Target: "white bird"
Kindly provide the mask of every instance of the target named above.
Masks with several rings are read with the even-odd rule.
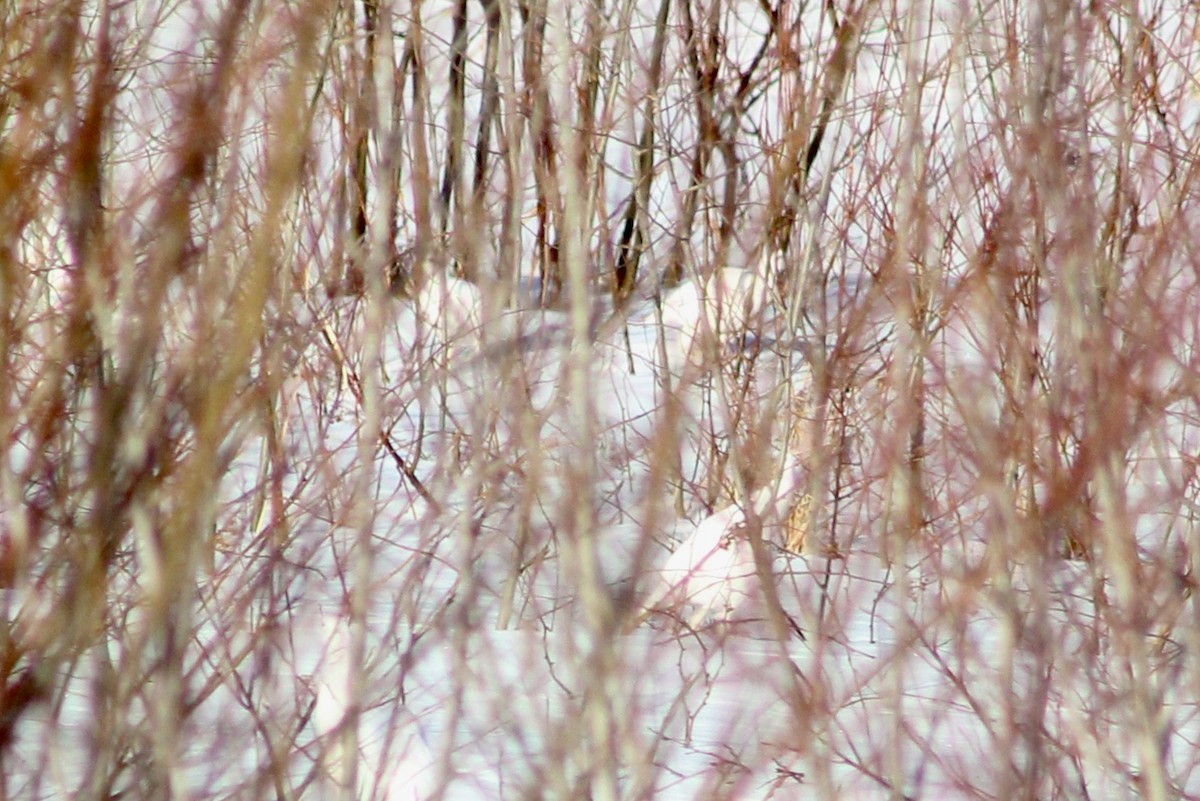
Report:
[[[687,622],[693,629],[707,619],[727,619],[740,604],[756,593],[759,579],[752,546],[750,542],[747,515],[741,506],[732,504],[715,512],[699,523],[695,531],[678,546],[659,573],[659,585],[644,608],[643,618],[654,611],[663,609],[692,610]],[[756,494],[752,503],[753,514],[766,526],[779,524],[787,515],[803,477],[803,472],[797,464],[790,462],[777,486],[769,483]]]
[[[357,798],[370,798],[376,785],[384,790],[382,798],[388,801],[426,801],[434,797],[439,787],[437,758],[422,738],[412,717],[407,715],[400,731],[386,747],[363,737],[363,727],[359,727]],[[329,773],[339,782],[351,772],[341,748],[341,733],[347,722],[352,693],[350,662],[350,638],[346,620],[329,615],[322,615],[319,630],[326,643],[324,655],[316,676],[317,692],[312,718],[317,735],[324,740]]]
[[[422,321],[436,330],[448,343],[456,341],[477,331],[483,321],[483,296],[478,286],[472,283],[447,274],[444,270],[428,270],[416,295],[417,312]]]
[[[758,326],[770,301],[770,289],[768,280],[752,271],[740,268],[720,268],[703,283],[703,289],[693,280],[677,288],[664,298],[662,310],[664,328],[678,332],[677,349],[683,360],[696,366],[703,365],[707,344],[714,341],[719,345],[734,337],[740,337]]]

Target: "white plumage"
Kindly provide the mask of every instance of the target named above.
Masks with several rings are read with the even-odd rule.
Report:
[[[695,627],[708,617],[726,618],[749,596],[757,572],[752,549],[744,533],[745,519],[743,511],[734,504],[714,513],[700,523],[696,529],[673,553],[660,574],[660,598],[647,606],[690,609],[689,624]]]
[[[718,346],[733,337],[739,337],[759,326],[770,300],[769,281],[751,271],[739,268],[723,268],[716,271],[704,282],[703,289],[694,281],[687,282],[670,293],[663,301],[662,313],[664,328],[677,331],[677,350],[681,359],[698,366],[703,364],[707,343],[715,342]]]
[[[688,622],[693,628],[709,618],[726,619],[742,603],[757,591],[759,577],[748,532],[746,513],[738,504],[732,504],[715,512],[700,522],[694,532],[679,545],[660,572],[658,587],[644,607],[649,612],[658,609],[689,611]],[[768,485],[757,493],[752,504],[755,515],[767,526],[780,523],[787,515],[803,476],[801,468],[793,463],[786,468],[778,486]]]
[[[448,342],[452,342],[477,331],[483,320],[483,294],[475,284],[449,275],[442,271],[430,271],[425,277],[416,296],[417,312],[422,321],[438,331]]]
[[[359,726],[358,767],[358,798],[368,798],[377,784],[383,791],[382,798],[388,801],[427,801],[437,793],[437,759],[420,735],[414,718],[406,716],[400,730],[387,746],[385,754],[379,740],[366,735],[366,727]],[[348,775],[339,740],[352,697],[350,662],[350,638],[346,620],[323,614],[320,621],[319,631],[326,644],[324,655],[316,676],[317,692],[312,718],[316,732],[323,740],[330,773],[339,778]]]

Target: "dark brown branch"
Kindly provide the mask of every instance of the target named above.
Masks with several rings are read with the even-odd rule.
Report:
[[[467,0],[456,0],[452,24],[453,28],[450,50],[450,60],[447,153],[439,198],[440,228],[443,234],[451,229],[451,203],[461,200],[461,165],[465,120],[465,73],[468,17],[467,10]]]
[[[487,177],[491,130],[495,124],[500,95],[497,68],[499,53],[499,38],[501,19],[499,0],[481,0],[485,16],[486,28],[486,46],[484,59],[483,78],[478,127],[475,145],[474,181],[473,191],[476,207],[480,204],[487,185]]]
[[[650,84],[644,109],[644,126],[639,144],[638,156],[634,179],[635,189],[625,211],[613,286],[614,299],[618,302],[630,297],[636,284],[639,262],[646,245],[645,219],[653,176],[657,96],[661,85],[663,59],[670,8],[670,0],[661,0],[656,24],[650,71]]]
[[[543,303],[551,303],[558,295],[561,285],[557,241],[551,241],[551,235],[561,214],[561,204],[557,189],[557,151],[554,121],[551,113],[548,90],[545,84],[543,64],[545,29],[547,18],[547,0],[521,0],[518,4],[523,24],[524,48],[522,58],[523,77],[525,93],[523,103],[534,137],[534,178],[536,190],[537,238],[538,269],[542,280],[541,299]]]

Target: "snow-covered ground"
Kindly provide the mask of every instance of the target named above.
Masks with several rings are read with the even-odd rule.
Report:
[[[381,418],[391,448],[413,466],[429,498],[420,496],[387,448],[371,446],[374,462],[360,462],[362,407],[351,379],[329,371],[306,377],[298,364],[288,412],[286,499],[289,532],[278,555],[240,550],[238,536],[270,524],[233,501],[261,480],[263,453],[247,445],[225,482],[228,540],[198,613],[191,686],[225,672],[191,717],[181,785],[206,794],[246,793],[277,767],[308,797],[332,797],[321,755],[334,746],[345,666],[347,598],[366,579],[366,654],[358,687],[359,782],[379,799],[599,798],[602,787],[625,799],[1006,798],[1017,786],[1074,787],[1080,799],[1139,796],[1145,752],[1133,724],[1137,688],[1149,688],[1169,785],[1176,794],[1199,794],[1195,670],[1186,663],[1189,643],[1154,641],[1147,632],[1113,632],[1114,611],[1095,609],[1096,583],[1083,563],[1029,562],[1028,551],[970,533],[908,546],[885,559],[881,532],[888,505],[872,491],[849,491],[838,515],[816,514],[838,545],[788,552],[780,515],[763,518],[761,565],[747,540],[736,540],[743,590],[703,613],[653,594],[678,578],[681,546],[715,505],[729,518],[738,489],[708,482],[703,455],[710,441],[735,442],[740,435],[729,425],[727,375],[676,365],[673,396],[665,395],[658,334],[644,308],[624,332],[595,343],[587,374],[593,443],[579,442],[568,385],[569,318],[561,312],[507,312],[481,344],[468,329],[452,347],[408,305],[395,303],[382,344]],[[85,782],[93,664],[80,664],[62,710],[38,712],[56,725],[26,727],[28,763],[9,766],[9,790],[30,798],[74,792]],[[781,380],[803,381],[806,367],[800,348],[758,354],[750,397],[761,404]],[[598,588],[637,625],[598,629],[581,589],[583,554],[594,555]],[[678,518],[663,441],[686,467]],[[366,527],[355,528],[353,485],[367,470]],[[775,465],[783,443],[782,422],[755,446]],[[348,343],[362,334],[334,308],[329,329]],[[594,483],[582,489],[571,481],[586,460]],[[740,336],[725,340],[725,358],[739,363]],[[1127,675],[1132,663],[1152,669],[1135,684]],[[1172,589],[1146,597],[1169,604]],[[658,611],[636,615],[648,597]],[[578,524],[580,504],[595,511]]]

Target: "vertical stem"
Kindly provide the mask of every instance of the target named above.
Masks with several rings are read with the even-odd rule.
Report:
[[[634,192],[626,208],[618,251],[613,288],[614,298],[619,302],[631,296],[637,280],[639,263],[647,241],[647,216],[655,162],[654,156],[657,102],[662,73],[670,0],[661,0],[655,26],[655,37],[651,56],[650,81],[643,112],[643,128],[638,147],[634,179]]]
[[[462,156],[465,120],[465,80],[468,15],[468,0],[455,0],[450,48],[449,94],[447,112],[447,153],[439,200],[440,229],[443,234],[453,228],[457,236],[465,233],[459,231],[461,212]],[[451,227],[452,202],[459,208]]]

